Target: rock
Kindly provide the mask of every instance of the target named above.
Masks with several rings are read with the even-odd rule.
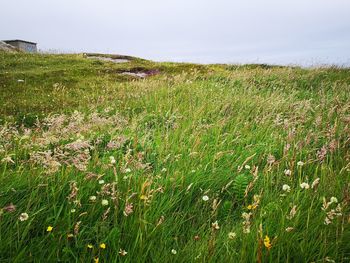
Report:
[[[16,53],[19,51],[16,48],[2,41],[0,41],[0,51],[3,51],[11,53]]]

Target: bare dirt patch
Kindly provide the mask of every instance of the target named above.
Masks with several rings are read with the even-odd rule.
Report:
[[[116,63],[125,63],[130,62],[130,60],[123,58],[113,58],[97,56],[89,56],[86,58],[91,59],[105,61]]]

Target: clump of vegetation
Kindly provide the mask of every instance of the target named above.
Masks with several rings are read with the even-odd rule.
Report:
[[[350,106],[350,75],[348,69],[334,68],[309,69],[252,65],[241,66],[158,63],[134,58],[125,64],[91,60],[82,55],[0,54],[0,97],[2,101],[0,132],[0,260],[6,262],[56,261],[71,262],[286,262],[346,262],[350,260]],[[136,69],[157,73],[142,79],[121,74]]]

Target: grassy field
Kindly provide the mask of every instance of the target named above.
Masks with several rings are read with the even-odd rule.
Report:
[[[83,55],[37,55],[0,53],[0,262],[350,262],[350,69],[328,68],[308,69],[262,65],[206,65],[159,63],[133,58],[127,63],[119,64],[88,59]],[[158,73],[144,79],[122,74],[124,72],[154,72]]]

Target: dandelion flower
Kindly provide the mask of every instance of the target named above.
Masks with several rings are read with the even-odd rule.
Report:
[[[208,201],[209,199],[210,198],[206,195],[205,194],[202,198],[203,201]]]
[[[106,244],[105,243],[101,243],[100,246],[101,249],[106,249]]]
[[[118,253],[120,254],[118,255],[125,256],[127,255],[127,252],[125,250],[121,249],[120,249]]]
[[[91,196],[90,195],[89,200],[93,202],[96,201],[96,196]]]
[[[108,200],[104,199],[101,201],[102,206],[107,206],[108,204]]]
[[[290,192],[291,189],[289,185],[285,184],[282,186],[282,190],[286,192]]]
[[[264,239],[264,243],[265,247],[269,250],[271,249],[272,245],[270,241],[270,238],[266,235]]]
[[[248,205],[247,208],[248,210],[252,210],[253,209],[253,205]]]
[[[285,168],[284,173],[286,176],[291,176],[292,172],[290,171],[292,170],[286,169]]]
[[[92,249],[93,247],[93,245],[92,244],[88,244],[87,247],[87,248]]]
[[[141,195],[140,198],[142,200],[147,200],[149,198],[145,195]]]
[[[300,187],[303,189],[309,189],[310,187],[308,183],[304,182],[300,184]]]
[[[175,255],[177,254],[177,251],[174,249],[172,249],[171,252],[174,256]]]
[[[29,216],[27,213],[21,213],[19,217],[20,222],[21,221],[24,221],[28,220]]]
[[[228,234],[228,238],[232,240],[236,237],[236,233],[234,232],[229,232]]]
[[[52,232],[53,228],[52,226],[48,226],[46,231],[48,232]]]

